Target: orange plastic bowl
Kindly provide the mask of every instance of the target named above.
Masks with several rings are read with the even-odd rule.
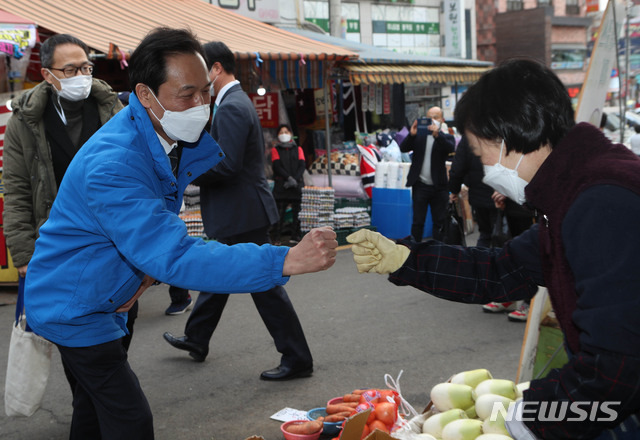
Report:
[[[315,433],[306,435],[300,434],[296,434],[290,433],[286,431],[286,427],[292,425],[306,423],[310,420],[293,420],[283,423],[281,426],[281,430],[286,440],[317,440],[320,436],[323,430],[322,428]]]
[[[327,406],[330,405],[332,405],[342,403],[344,402],[343,397],[344,396],[339,396],[341,397],[336,397],[331,399],[327,402]]]

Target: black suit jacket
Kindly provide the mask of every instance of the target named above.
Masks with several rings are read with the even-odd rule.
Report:
[[[220,239],[268,226],[277,222],[278,218],[277,207],[266,178],[264,170],[264,159],[265,153],[262,129],[255,107],[240,85],[236,84],[226,92],[215,114],[211,128],[211,135],[219,144],[226,156],[220,163],[206,173],[196,179],[195,183],[200,186],[201,211],[206,235],[210,238]]]
[[[450,154],[454,152],[455,146],[455,139],[452,135],[440,131],[438,137],[434,139],[434,142],[431,155],[431,174],[435,186],[446,189],[448,182],[445,162]],[[400,150],[403,152],[413,151],[412,161],[407,179],[406,187],[410,187],[414,185],[418,182],[426,152],[426,146],[427,136],[433,136],[430,134],[424,134],[419,131],[415,136],[410,135],[405,138],[400,145]]]

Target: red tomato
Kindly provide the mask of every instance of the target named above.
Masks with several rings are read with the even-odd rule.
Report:
[[[388,434],[389,433],[389,429],[387,427],[382,421],[378,420],[374,420],[373,422],[369,424],[369,428],[372,433],[375,429],[377,429],[384,432]]]
[[[376,403],[374,411],[376,415],[376,419],[382,422],[387,426],[391,426],[395,422],[397,414],[397,408],[394,403],[386,402],[381,402],[377,404]]]

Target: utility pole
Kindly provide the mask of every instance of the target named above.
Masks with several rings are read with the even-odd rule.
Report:
[[[342,21],[341,4],[340,0],[329,0],[329,9],[330,35],[338,38],[342,38],[341,19]]]

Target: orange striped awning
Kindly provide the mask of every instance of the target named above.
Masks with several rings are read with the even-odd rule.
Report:
[[[237,59],[287,60],[336,61],[358,57],[355,53],[344,48],[320,42],[285,31],[265,23],[251,19],[199,0],[1,0],[0,9],[34,21],[40,26],[56,33],[67,33],[76,36],[94,50],[119,59],[123,54],[127,57],[137,46],[140,40],[152,29],[159,26],[178,28],[190,28],[202,42],[223,41],[236,55]]]
[[[367,84],[419,83],[472,83],[478,80],[481,75],[492,67],[488,66],[459,66],[408,64],[369,64],[345,62],[340,65],[345,69],[350,80],[354,85]]]

